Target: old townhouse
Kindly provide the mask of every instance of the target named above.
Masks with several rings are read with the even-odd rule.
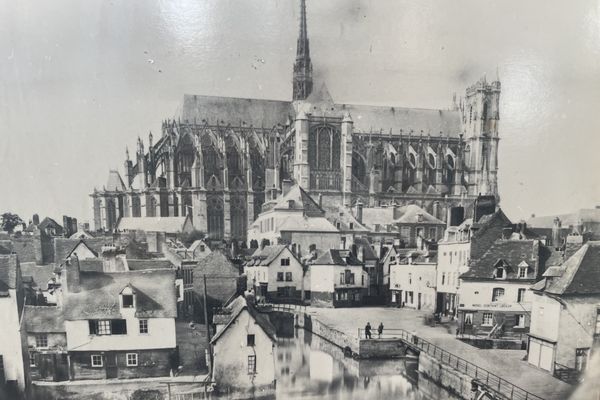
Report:
[[[291,250],[289,245],[272,245],[257,249],[244,266],[244,272],[247,278],[248,287],[253,287],[257,296],[263,297],[270,302],[279,302],[302,301],[307,297],[310,298],[310,288],[304,272],[304,268],[301,262]]]
[[[590,355],[597,346],[600,335],[600,271],[598,267],[600,260],[600,242],[595,241],[586,243],[562,264],[548,268],[542,279],[532,286],[533,296],[531,318],[531,328],[529,334],[528,363],[568,380],[576,380],[577,376],[586,368]]]
[[[364,268],[369,277],[369,284],[367,296],[363,299],[364,302],[372,305],[377,304],[384,304],[386,295],[384,284],[383,269],[382,265],[379,260],[380,249],[378,245],[374,245],[366,238],[356,238],[354,243],[351,248],[354,255],[364,266]]]
[[[436,279],[436,251],[413,250],[400,259],[394,264],[390,265],[390,280],[391,304],[421,310],[433,311],[435,306],[436,289],[435,285]]]
[[[215,316],[216,333],[211,340],[213,355],[212,379],[216,384],[217,391],[225,392],[229,389],[244,390],[263,388],[274,388],[275,382],[275,370],[274,351],[276,340],[275,328],[269,320],[267,315],[259,313],[243,296],[239,296],[228,305],[220,314]]]
[[[0,315],[2,319],[0,326],[0,396],[4,393],[10,398],[24,392],[29,381],[28,357],[24,321],[22,317],[24,311],[25,299],[19,262],[17,254],[0,255]]]
[[[359,306],[363,304],[364,297],[368,295],[369,287],[369,276],[364,268],[364,264],[356,258],[352,252],[348,250],[331,249],[324,253],[310,265],[311,299],[311,305],[322,307],[344,307]]]
[[[175,270],[151,270],[120,272],[81,272],[78,258],[72,257],[61,270],[61,284],[64,308],[64,316],[71,380],[150,377],[168,375],[173,366],[171,360],[176,347],[175,328],[175,319],[177,315],[175,283]]]
[[[300,258],[308,254],[312,248],[316,248],[321,253],[331,248],[339,248],[341,244],[341,233],[326,217],[325,210],[302,188],[297,184],[292,185],[290,181],[284,181],[282,185],[282,194],[275,200],[267,201],[262,207],[262,211],[248,229],[247,236],[249,248],[254,244],[290,244],[295,247],[295,252]]]
[[[446,224],[420,207],[414,204],[400,206],[393,204],[389,206],[373,207],[364,207],[359,202],[355,208],[355,215],[360,222],[364,224],[370,231],[369,235],[372,241],[385,241],[385,239],[399,239],[402,247],[416,247],[418,237],[434,242],[442,238]]]
[[[511,236],[513,231],[513,224],[500,208],[489,214],[484,214],[485,210],[480,210],[478,214],[478,220],[471,218],[464,219],[464,209],[460,207],[454,207],[449,210],[448,225],[443,239],[438,242],[436,288],[437,286],[436,312],[445,315],[456,316],[459,302],[458,295],[461,282],[459,277],[468,271],[470,261],[478,259],[498,239]]]
[[[460,329],[465,333],[477,335],[484,335],[488,337],[510,337],[524,340],[524,334],[528,333],[531,319],[531,292],[527,289],[540,278],[543,272],[544,264],[540,261],[541,245],[539,240],[517,239],[498,239],[480,258],[471,261],[468,271],[460,275],[461,283],[458,293],[459,301],[458,313]]]
[[[27,331],[28,361],[32,380],[63,381],[69,379],[69,369],[67,347],[67,341],[62,308],[55,306],[25,306],[25,323]]]

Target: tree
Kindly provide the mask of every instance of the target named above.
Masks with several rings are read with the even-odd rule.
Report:
[[[9,233],[13,233],[15,227],[23,223],[23,221],[18,215],[8,212],[4,212],[0,217],[0,225],[3,230]]]

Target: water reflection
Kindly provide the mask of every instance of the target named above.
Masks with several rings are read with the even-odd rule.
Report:
[[[275,397],[278,399],[319,397],[325,399],[377,399],[382,398],[409,399],[424,398],[417,391],[417,361],[412,359],[376,360],[356,360],[344,356],[343,351],[326,340],[301,329],[295,329],[294,337],[278,339],[275,355],[275,367],[277,382]]]

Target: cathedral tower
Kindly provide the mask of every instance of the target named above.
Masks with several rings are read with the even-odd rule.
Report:
[[[465,153],[466,163],[470,170],[467,180],[469,194],[475,195],[484,194],[497,195],[498,148],[499,134],[498,130],[499,120],[499,102],[501,87],[499,78],[489,84],[484,76],[476,83],[467,89],[465,102],[462,108],[462,115],[466,145]]]
[[[297,52],[293,74],[293,100],[303,100],[307,98],[312,91],[312,87],[313,83],[312,78],[312,65],[310,57],[309,42],[307,33],[306,10],[306,5],[305,0],[301,0],[300,11],[300,19],[299,36],[297,42]]]

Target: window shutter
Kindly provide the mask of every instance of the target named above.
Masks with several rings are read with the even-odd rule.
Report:
[[[88,321],[89,325],[89,331],[90,335],[96,335],[98,331],[97,326],[98,328],[97,321],[95,320],[90,320]]]
[[[111,328],[112,334],[127,334],[126,320],[122,319],[117,319],[115,320],[111,320]]]

